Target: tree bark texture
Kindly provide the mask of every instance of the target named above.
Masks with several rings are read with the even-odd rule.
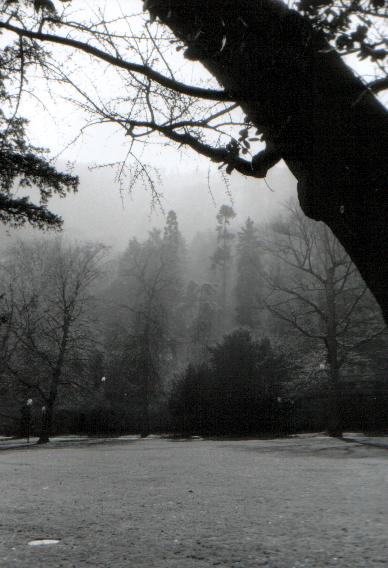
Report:
[[[145,5],[154,17],[159,17],[187,47],[186,56],[202,63],[241,107],[269,145],[277,150],[297,179],[299,200],[304,213],[314,219],[324,221],[332,230],[352,259],[382,308],[384,316],[388,322],[388,163],[386,152],[388,145],[388,112],[346,65],[320,32],[314,31],[306,18],[277,0],[145,0]]]

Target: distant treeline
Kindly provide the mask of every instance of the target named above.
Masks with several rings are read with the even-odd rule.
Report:
[[[280,435],[306,431],[326,430],[338,436],[343,430],[388,430],[387,336],[377,307],[347,255],[326,227],[303,217],[294,203],[289,204],[282,215],[266,226],[257,226],[252,219],[239,220],[231,206],[223,205],[216,216],[214,230],[198,234],[191,243],[185,242],[174,210],[167,213],[164,231],[152,230],[143,242],[133,238],[119,259],[109,258],[109,252],[101,244],[70,243],[55,237],[19,243],[5,251],[0,268],[0,433],[25,436],[29,432],[38,435],[43,443],[56,433],[81,433],[99,435],[128,433],[217,436]]]

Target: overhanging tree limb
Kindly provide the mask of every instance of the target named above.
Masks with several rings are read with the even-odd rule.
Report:
[[[364,83],[356,77],[326,40],[323,32],[314,30],[308,20],[281,2],[264,0],[259,3],[253,0],[193,0],[187,3],[176,0],[152,0],[145,3],[151,14],[171,29],[177,38],[187,44],[187,57],[200,61],[227,91],[232,93],[251,121],[275,147],[297,179],[299,200],[303,210],[308,216],[325,222],[333,231],[355,263],[380,305],[388,322],[388,262],[380,262],[388,257],[388,161],[385,156],[388,145],[388,113]]]
[[[0,22],[0,29],[4,29],[14,33],[20,37],[24,37],[39,41],[67,46],[92,56],[113,66],[124,70],[142,75],[161,85],[178,93],[193,97],[216,101],[232,101],[235,99],[228,92],[221,90],[206,89],[194,86],[190,86],[165,76],[148,66],[126,61],[116,56],[110,54],[87,43],[67,37],[40,32],[36,32],[23,28],[18,27],[6,22]]]
[[[203,142],[187,132],[183,133],[176,132],[173,128],[150,123],[148,123],[150,127],[172,140],[180,144],[187,146],[216,163],[225,164],[227,172],[230,173],[235,170],[244,175],[259,178],[264,178],[270,168],[280,160],[280,155],[274,148],[269,147],[253,156],[251,161],[239,157],[238,152],[237,143],[231,143],[225,148],[217,148]]]
[[[155,114],[147,98],[147,105],[150,109],[150,120],[137,120],[117,115],[100,104],[96,103],[90,96],[60,70],[60,76],[76,90],[87,103],[90,110],[106,121],[118,124],[125,129],[127,135],[135,139],[153,132],[157,132],[180,145],[191,147],[195,152],[208,158],[212,161],[226,166],[226,172],[230,173],[235,170],[244,175],[263,179],[267,174],[269,169],[275,165],[282,158],[274,146],[268,143],[265,149],[252,156],[251,160],[244,159],[239,156],[239,144],[234,138],[224,147],[218,147],[203,142],[199,137],[190,133],[190,128],[193,132],[195,128],[205,128],[216,130],[211,124],[212,121],[236,109],[237,104],[233,104],[214,113],[201,120],[194,119],[177,121],[171,120],[160,124],[155,121]],[[144,129],[136,135],[136,129]]]
[[[56,228],[60,228],[62,221],[61,217],[49,211],[44,207],[31,203],[27,197],[20,198],[16,198],[6,194],[0,193],[0,221],[10,225],[19,226],[29,223],[33,226],[40,228],[47,228],[51,227]]]
[[[383,77],[385,78],[378,79],[369,83],[368,83],[367,87],[374,93],[378,93],[381,91],[388,89],[388,77]]]

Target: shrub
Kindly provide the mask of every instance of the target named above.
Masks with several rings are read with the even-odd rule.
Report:
[[[183,434],[222,435],[244,435],[279,431],[281,428],[278,398],[282,384],[288,377],[285,356],[275,353],[268,338],[256,342],[247,330],[238,330],[224,337],[224,340],[211,350],[210,363],[197,366],[189,365],[181,377],[175,382],[170,395],[169,406],[172,417],[172,424],[175,431]]]

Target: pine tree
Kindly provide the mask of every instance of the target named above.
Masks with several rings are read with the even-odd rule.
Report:
[[[184,275],[186,252],[186,248],[184,240],[180,231],[177,216],[174,210],[170,210],[167,215],[161,248],[161,264],[164,282],[164,288],[161,295],[161,301],[164,307],[165,319],[169,344],[172,356],[175,360],[179,355],[179,345],[184,338],[185,332],[184,311],[183,300],[185,280]]]
[[[220,298],[219,303],[220,307],[219,322],[219,331],[222,335],[226,330],[228,319],[228,298],[230,274],[232,263],[232,241],[235,235],[230,230],[230,222],[236,215],[232,207],[226,205],[222,205],[217,215],[217,247],[212,257],[212,268],[216,270],[220,277]]]
[[[78,177],[58,171],[45,156],[46,150],[34,146],[29,142],[27,134],[28,120],[18,115],[20,93],[16,97],[11,88],[11,81],[7,80],[7,74],[11,74],[18,65],[25,66],[31,65],[38,56],[39,48],[22,49],[23,56],[19,54],[19,48],[10,46],[0,52],[0,203],[0,223],[13,226],[21,226],[27,223],[34,227],[42,229],[59,229],[62,224],[62,219],[47,209],[48,201],[55,195],[64,197],[69,193],[77,190],[79,181]],[[39,204],[31,202],[27,195],[20,195],[20,188],[24,194],[34,187],[38,188],[40,199]]]
[[[237,255],[237,283],[235,288],[236,308],[236,320],[239,325],[246,326],[254,330],[259,326],[260,318],[259,314],[260,294],[260,280],[261,264],[258,232],[252,219],[248,217],[244,226],[238,234]]]
[[[172,210],[168,212],[164,229],[163,240],[161,250],[161,259],[163,266],[163,271],[165,275],[166,285],[165,293],[168,311],[173,311],[183,292],[184,276],[184,266],[186,251],[184,240],[180,232],[176,213]]]

